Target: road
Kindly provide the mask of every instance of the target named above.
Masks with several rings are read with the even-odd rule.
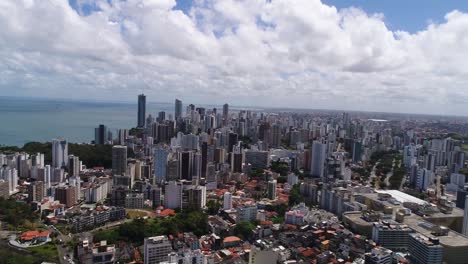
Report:
[[[384,179],[385,184],[387,187],[388,188],[390,187],[390,183],[389,180],[393,175],[393,173],[395,165],[395,159],[393,159],[392,164],[392,166],[390,172],[389,171],[386,175],[385,181]]]
[[[54,226],[49,224],[48,229],[50,233],[55,232],[59,235],[56,238],[57,241],[61,241],[61,243],[57,243],[57,247],[59,260],[61,264],[66,264],[75,263],[71,260],[66,256],[73,256],[73,252],[70,252],[68,248],[67,247],[67,242],[71,240],[71,236],[67,235],[65,235],[58,229]]]
[[[378,181],[377,178],[376,173],[376,166],[381,162],[377,161],[375,165],[373,167],[369,178],[369,182],[372,182],[372,178],[373,179],[376,179],[376,180],[374,180],[375,184],[374,186],[376,189],[380,189],[379,183],[379,179]]]

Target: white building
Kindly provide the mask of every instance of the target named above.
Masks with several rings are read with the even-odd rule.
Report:
[[[174,181],[170,181],[165,187],[164,206],[166,208],[173,209],[177,208],[181,208],[182,202],[182,185],[179,183]]]
[[[257,216],[258,210],[256,205],[245,205],[237,208],[237,217],[236,222],[238,223],[244,221],[250,222],[256,220],[257,218]]]
[[[223,210],[228,210],[232,209],[232,194],[229,192],[225,192],[223,198]]]
[[[294,186],[294,185],[299,183],[299,179],[298,176],[293,173],[289,173],[291,174],[288,174],[287,178],[287,182],[290,186]]]
[[[144,243],[144,264],[155,264],[166,261],[168,260],[168,256],[172,250],[172,246],[170,242],[166,236],[157,236],[153,237],[145,238]]]
[[[56,168],[67,166],[68,158],[68,144],[66,140],[60,139],[53,139],[52,142],[52,166]]]

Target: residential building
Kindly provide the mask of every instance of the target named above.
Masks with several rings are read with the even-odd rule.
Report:
[[[157,236],[145,238],[144,243],[144,264],[157,264],[164,261],[167,261],[169,253],[172,251],[172,246],[170,242],[166,236]]]

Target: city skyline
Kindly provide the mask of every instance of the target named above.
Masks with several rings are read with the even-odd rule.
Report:
[[[73,99],[129,100],[138,90],[159,101],[168,101],[172,98],[178,98],[198,104],[216,101],[228,101],[235,105],[256,105],[260,102],[281,107],[356,110],[387,112],[412,112],[447,115],[468,115],[464,106],[468,101],[464,56],[466,52],[463,29],[468,23],[465,5],[427,3],[427,11],[416,14],[413,22],[404,28],[395,17],[395,5],[383,4],[374,6],[357,1],[347,4],[342,1],[230,1],[142,1],[87,1],[61,2],[55,5],[47,1],[6,1],[4,11],[0,16],[4,21],[2,41],[16,46],[6,45],[0,50],[4,56],[4,76],[0,85],[3,94],[17,96],[36,96],[41,89],[40,96],[52,98],[67,98],[73,89]],[[41,17],[58,17],[57,21],[36,21]],[[409,21],[406,10],[402,21]],[[24,28],[20,33],[14,25]],[[16,12],[16,17],[7,16]]]

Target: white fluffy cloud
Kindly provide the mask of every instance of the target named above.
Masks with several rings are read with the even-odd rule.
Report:
[[[468,14],[454,11],[446,15],[443,24],[429,24],[425,30],[412,34],[401,31],[393,32],[386,27],[382,14],[368,14],[357,8],[337,9],[318,0],[196,0],[188,15],[175,8],[176,0],[76,0],[73,9],[66,0],[1,0],[0,5],[0,89],[2,95],[36,96],[133,100],[135,95],[143,90],[153,101],[172,101],[175,96],[194,103],[221,103],[225,101],[240,105],[246,105],[421,112],[447,114],[468,114],[465,106],[468,100]]]

